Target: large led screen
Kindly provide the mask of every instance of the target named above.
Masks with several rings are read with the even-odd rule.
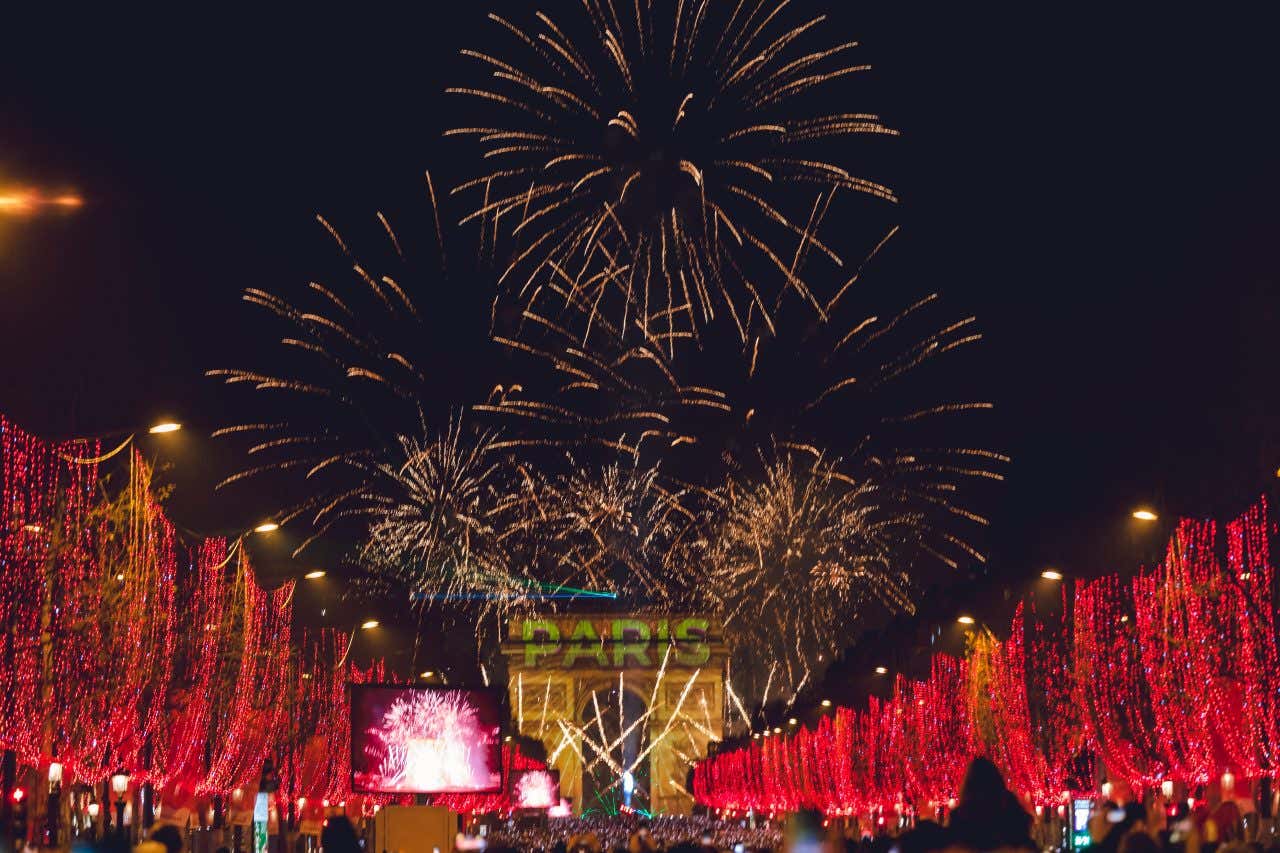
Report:
[[[559,774],[558,770],[524,770],[510,772],[510,800],[513,807],[520,809],[549,809],[558,805],[560,801]]]
[[[501,739],[500,735],[501,717],[496,694],[488,690],[351,685],[351,718],[352,788],[360,793],[469,793],[502,791]]]

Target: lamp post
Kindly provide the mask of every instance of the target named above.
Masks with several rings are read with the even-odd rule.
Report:
[[[63,776],[63,769],[62,764],[53,760],[48,767],[48,796],[46,806],[46,818],[43,844],[47,847],[58,847],[58,842],[61,785]]]
[[[87,812],[89,819],[88,833],[90,840],[96,840],[97,836],[97,826],[100,813],[100,804],[94,801],[87,804]]]
[[[128,788],[129,776],[125,769],[121,768],[111,775],[111,787],[116,796],[116,830],[117,836],[123,838],[125,834],[124,824],[125,804],[125,796]]]

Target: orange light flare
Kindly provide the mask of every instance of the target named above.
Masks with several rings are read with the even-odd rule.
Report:
[[[26,216],[38,214],[43,209],[51,209],[72,210],[84,206],[84,199],[78,194],[67,192],[46,195],[34,188],[0,188],[0,215]]]

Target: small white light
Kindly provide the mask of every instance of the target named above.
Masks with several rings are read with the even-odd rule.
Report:
[[[273,532],[279,529],[279,523],[268,521],[259,524],[254,527],[254,532],[260,534]]]

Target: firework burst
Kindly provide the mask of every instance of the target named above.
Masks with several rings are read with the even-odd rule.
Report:
[[[540,576],[555,580],[556,587],[584,587],[601,590],[643,606],[672,606],[683,600],[688,588],[689,571],[678,562],[687,542],[700,536],[701,520],[692,496],[665,483],[657,467],[641,468],[618,463],[601,466],[579,464],[569,459],[565,471],[552,475],[542,474],[528,492],[537,498],[529,504],[531,515],[536,515],[535,548]]]
[[[484,125],[448,131],[477,140],[491,169],[454,189],[480,196],[470,218],[486,223],[485,232],[509,232],[515,243],[501,279],[520,302],[533,306],[557,292],[562,306],[580,307],[573,331],[585,342],[602,316],[630,338],[634,332],[673,355],[677,340],[693,338],[718,315],[727,315],[742,342],[760,327],[772,332],[778,303],[789,292],[822,316],[824,303],[799,273],[804,259],[813,252],[840,264],[840,257],[816,234],[816,224],[839,188],[892,201],[892,191],[833,162],[854,136],[895,134],[874,115],[813,109],[836,91],[837,84],[869,67],[850,60],[857,42],[821,43],[824,15],[792,20],[784,2],[634,2],[585,0],[583,17],[559,23],[540,11],[529,29],[490,14],[512,44],[510,53],[464,52],[491,72],[488,81],[447,91],[478,100],[493,113]]]
[[[804,453],[776,452],[761,455],[761,477],[730,477],[723,488],[706,557],[706,593],[710,606],[721,615],[734,659],[738,690],[754,701],[767,702],[770,682],[781,696],[793,695],[818,670],[853,637],[868,605],[895,611],[910,609],[909,552],[921,537],[920,518],[875,479],[854,480],[839,471],[837,461]]]
[[[379,478],[343,511],[365,517],[368,531],[361,551],[361,564],[375,585],[387,584],[405,592],[422,609],[434,603],[474,602],[481,613],[529,607],[537,598],[538,584],[518,568],[524,563],[514,559],[507,540],[521,519],[522,493],[510,491],[508,460],[493,449],[495,434],[468,430],[456,419],[445,432],[431,439],[400,437],[402,456],[394,461],[376,463]]]
[[[281,332],[275,357],[261,369],[217,369],[206,372],[232,386],[252,388],[276,399],[260,401],[258,409],[272,414],[265,419],[233,424],[217,430],[213,435],[244,442],[248,464],[222,482],[219,488],[265,476],[299,474],[305,482],[302,498],[285,502],[276,521],[282,524],[304,515],[316,522],[314,533],[319,536],[372,493],[392,468],[404,463],[410,450],[403,438],[430,435],[429,425],[444,422],[450,407],[446,401],[459,395],[460,373],[437,367],[458,354],[441,351],[438,323],[473,325],[476,339],[487,342],[483,303],[474,311],[462,312],[453,300],[460,291],[452,286],[444,268],[444,247],[430,174],[426,184],[431,201],[428,228],[435,231],[437,243],[419,254],[408,253],[388,219],[379,212],[375,224],[383,239],[371,263],[358,259],[338,231],[322,217],[316,217],[338,250],[341,269],[335,285],[312,280],[303,295],[291,299],[254,287],[244,290],[245,301],[271,314]],[[468,358],[473,368],[463,378],[483,384],[483,358]],[[299,545],[300,552],[315,536]]]

